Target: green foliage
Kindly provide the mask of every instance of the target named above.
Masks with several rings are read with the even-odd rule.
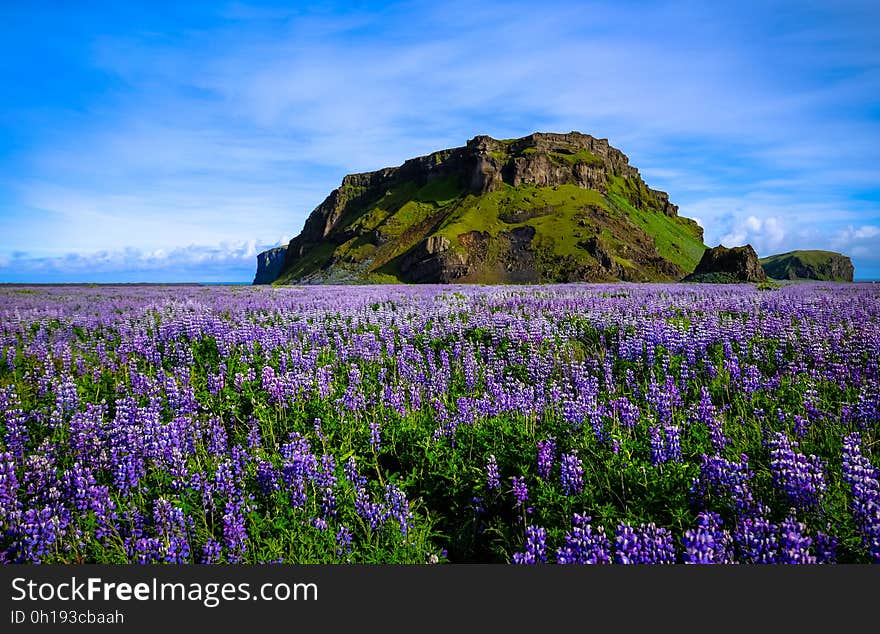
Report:
[[[743,282],[734,275],[726,272],[711,272],[709,273],[692,274],[687,278],[687,282],[692,283],[730,284],[738,284]]]
[[[782,285],[778,283],[771,280],[766,280],[756,284],[756,288],[762,291],[775,290],[782,287]]]
[[[583,189],[574,185],[561,185],[553,187],[513,186],[505,184],[499,189],[480,196],[471,195],[465,198],[457,209],[441,224],[437,233],[448,238],[454,245],[459,234],[471,231],[485,231],[492,235],[521,226],[532,226],[540,234],[559,241],[560,253],[569,255],[575,247],[575,240],[571,239],[573,227],[577,225],[577,215],[588,205],[607,209],[607,202],[600,192]],[[535,209],[537,214],[520,222],[505,222],[504,217],[509,218]]]
[[[464,189],[459,179],[454,176],[446,176],[431,180],[419,189],[414,196],[414,200],[421,202],[430,202],[439,207],[447,205],[459,198],[464,193]]]
[[[315,246],[301,258],[297,260],[292,268],[285,271],[272,285],[283,285],[299,279],[303,276],[316,270],[321,268],[334,251],[334,245],[328,242],[324,242]]]
[[[572,166],[582,164],[594,167],[604,167],[604,161],[599,157],[586,150],[581,150],[575,153],[549,152],[548,156],[553,163],[558,164],[567,164]]]

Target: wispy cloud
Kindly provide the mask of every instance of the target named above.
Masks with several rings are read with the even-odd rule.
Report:
[[[830,243],[833,248],[849,254],[857,260],[875,261],[880,250],[880,225],[863,225],[858,227],[849,226],[835,233],[831,238]],[[857,268],[857,276],[860,273]]]
[[[214,246],[197,245],[148,251],[130,247],[119,250],[84,253],[69,253],[57,256],[42,257],[20,252],[8,257],[0,257],[0,276],[9,281],[78,281],[101,282],[176,281],[192,281],[194,274],[199,274],[202,281],[232,281],[229,276],[230,272],[238,276],[250,274],[252,279],[255,258],[260,251],[282,243],[283,239],[275,243],[261,244],[254,240],[231,243],[224,243]]]

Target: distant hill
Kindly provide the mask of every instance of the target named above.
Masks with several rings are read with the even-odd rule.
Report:
[[[399,166],[347,176],[309,216],[301,233],[286,246],[259,255],[256,283],[293,283],[466,282],[471,283],[605,281],[674,281],[693,271],[705,250],[702,228],[694,221],[680,216],[666,193],[649,187],[625,155],[604,140],[573,131],[567,134],[537,133],[518,139],[499,140],[480,135],[459,147],[408,160]]]
[[[816,250],[800,250],[771,256],[759,259],[762,267],[769,277],[781,280],[815,280],[853,282],[854,268],[849,257],[835,252]]]

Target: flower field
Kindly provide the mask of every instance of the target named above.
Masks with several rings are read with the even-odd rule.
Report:
[[[294,287],[0,287],[0,562],[85,563],[418,563],[437,562],[594,563],[880,563],[880,288],[869,284],[800,284],[765,290],[748,285],[618,285],[509,287],[434,286]]]

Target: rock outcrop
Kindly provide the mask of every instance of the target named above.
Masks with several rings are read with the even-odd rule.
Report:
[[[253,283],[255,285],[272,283],[279,275],[283,267],[288,246],[284,245],[259,253],[257,257],[257,269]]]
[[[849,282],[853,281],[854,269],[851,259],[847,256],[836,252],[812,250],[800,250],[766,257],[760,260],[763,269],[769,277],[780,280],[815,280]]]
[[[288,244],[282,268],[271,281],[282,283],[445,282],[481,283],[632,280],[637,281],[672,281],[694,268],[703,251],[702,230],[693,220],[681,217],[666,193],[650,188],[622,152],[605,140],[576,132],[566,134],[536,133],[519,139],[497,140],[487,136],[473,137],[466,145],[411,159],[399,166],[345,176],[341,184],[308,217],[301,233]]]
[[[690,282],[730,283],[757,282],[767,281],[767,277],[752,246],[748,244],[740,247],[727,248],[721,245],[706,250],[693,273],[686,277],[681,281]]]

